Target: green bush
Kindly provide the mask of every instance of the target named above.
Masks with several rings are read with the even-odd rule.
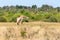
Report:
[[[16,17],[12,17],[14,18],[11,18],[10,22],[16,22]]]
[[[15,13],[17,14],[14,14],[11,18],[10,22],[16,22],[17,17],[18,17],[22,14],[19,13]]]
[[[6,18],[1,16],[0,18],[0,22],[7,22]]]
[[[57,17],[56,19],[55,15],[47,15],[45,19],[43,19],[43,21],[52,22],[57,22]]]
[[[16,22],[17,17],[21,16],[19,15],[24,15],[29,17],[29,19],[24,19],[23,21],[27,22],[30,21],[41,21],[54,22],[60,22],[60,12],[58,13],[57,11],[56,13],[52,12],[48,12],[40,11],[36,13],[33,12],[29,10],[24,9],[20,9],[16,11],[15,9],[16,13],[14,13],[10,11],[8,11],[8,10],[0,13],[0,22]],[[18,11],[19,11],[19,12],[18,13]]]

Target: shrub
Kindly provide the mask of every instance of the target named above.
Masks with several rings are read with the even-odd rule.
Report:
[[[10,22],[16,22],[17,17],[18,17],[22,14],[19,13],[15,13],[17,14],[14,14],[11,18]]]
[[[21,31],[21,36],[24,37],[26,36],[26,32],[25,31]]]
[[[14,18],[11,18],[10,22],[16,22],[16,17],[12,17]]]
[[[6,18],[1,16],[0,18],[0,22],[7,22],[7,19]]]
[[[54,15],[53,15],[49,17],[44,19],[43,21],[52,22],[57,22],[57,20]]]

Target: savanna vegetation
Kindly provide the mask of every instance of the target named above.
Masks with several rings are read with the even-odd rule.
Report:
[[[55,22],[60,22],[60,7],[53,8],[55,7],[48,5],[42,5],[41,7],[37,7],[37,5],[27,6],[15,5],[17,6],[8,6],[0,7],[0,22],[16,22],[16,18],[21,15],[24,15],[29,17],[29,21],[42,21]]]

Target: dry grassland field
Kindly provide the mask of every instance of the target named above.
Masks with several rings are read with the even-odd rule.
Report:
[[[1,22],[0,23],[0,40],[60,40],[60,23],[47,22],[43,22],[37,21],[35,22],[26,22],[28,23],[24,22],[23,24],[17,25],[18,24],[11,22],[13,23],[9,23],[5,22],[7,23]]]

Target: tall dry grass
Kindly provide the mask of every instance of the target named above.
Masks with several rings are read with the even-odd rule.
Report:
[[[0,40],[60,40],[60,23],[56,23],[42,22],[39,21],[35,22],[31,22],[25,23],[18,25],[15,24],[17,23],[0,23]]]

